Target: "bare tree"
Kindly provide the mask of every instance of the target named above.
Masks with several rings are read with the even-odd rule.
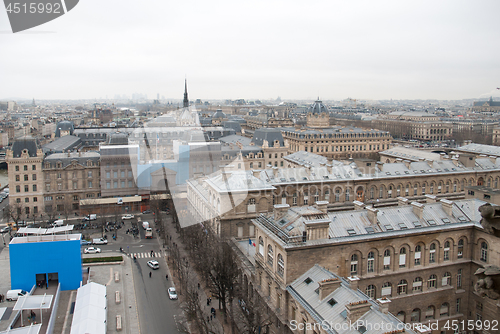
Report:
[[[266,303],[258,293],[252,293],[253,297],[246,296],[242,293],[237,293],[238,301],[231,304],[232,317],[233,321],[237,324],[239,332],[242,334],[258,334],[261,329],[268,327],[273,323],[272,318],[272,312],[270,312]]]
[[[11,203],[13,204],[8,204],[4,209],[3,214],[5,219],[11,220],[15,223],[16,230],[19,229],[19,221],[23,220],[25,217],[25,208],[23,204],[21,203]]]

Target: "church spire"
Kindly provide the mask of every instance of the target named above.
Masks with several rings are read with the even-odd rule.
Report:
[[[183,107],[185,108],[189,107],[189,103],[187,89],[187,79],[185,79],[185,89],[183,103]]]

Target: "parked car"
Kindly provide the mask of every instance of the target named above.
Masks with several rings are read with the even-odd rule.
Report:
[[[27,291],[19,289],[14,289],[16,290],[9,290],[6,294],[5,299],[6,297],[6,301],[10,301],[17,300],[19,297],[27,295],[28,293]]]
[[[150,268],[155,269],[153,270],[159,269],[159,265],[158,261],[154,260],[151,260],[147,262],[147,264]]]
[[[124,220],[133,219],[134,217],[135,216],[131,214],[127,214],[127,215],[122,216],[122,220]]]
[[[91,246],[91,247],[86,248],[84,251],[85,254],[90,254],[101,253],[101,249],[96,247]]]
[[[177,300],[178,298],[176,291],[174,287],[170,287],[168,290],[169,299],[173,300]]]
[[[98,239],[93,239],[92,244],[96,245],[101,244],[106,244],[108,243],[107,239],[101,238],[96,238]]]
[[[146,210],[141,213],[143,214],[151,214],[151,210]]]
[[[92,243],[89,241],[84,239],[82,240],[81,241],[81,245],[83,246],[87,245],[91,245]]]
[[[82,221],[90,221],[95,220],[97,219],[97,215],[95,214],[92,214],[85,216]]]
[[[7,226],[3,227],[1,230],[0,228],[0,233],[6,233],[10,231],[11,231],[11,227],[10,226]]]

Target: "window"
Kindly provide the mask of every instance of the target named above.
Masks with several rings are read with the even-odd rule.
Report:
[[[273,249],[271,245],[268,245],[268,248],[267,261],[270,266],[273,266]]]
[[[357,274],[358,256],[355,254],[354,253],[351,257],[350,271],[351,275],[352,276],[357,275]]]
[[[21,203],[21,198],[17,198],[16,201],[16,203]]]
[[[416,265],[420,265],[421,263],[421,246],[419,245],[418,244],[415,248],[414,260],[414,264]]]
[[[35,192],[37,191],[37,185],[35,184],[36,185],[32,185],[32,189],[34,193]]]
[[[110,189],[111,187],[111,183],[110,182],[106,182],[106,189]]]
[[[121,176],[122,178],[125,177],[125,171],[121,171]]]
[[[88,188],[92,188],[92,181],[88,181]]]
[[[88,176],[89,178],[92,177],[92,171],[88,171]]]
[[[125,188],[125,181],[121,181],[121,188]]]
[[[113,187],[114,189],[118,188],[118,182],[116,181],[113,182]]]
[[[26,165],[24,165],[24,171],[27,171],[28,170],[28,166]]]
[[[37,180],[37,178],[36,174],[32,174],[32,180],[35,181]]]
[[[411,322],[420,322],[420,309],[414,309],[411,314]]]
[[[374,299],[375,297],[375,289],[376,289],[374,285],[368,285],[365,291],[366,291],[366,294],[369,298]]]
[[[433,275],[430,276],[428,282],[428,288],[436,288],[436,286],[437,276],[433,274]]]
[[[400,250],[399,267],[402,268],[404,268],[406,265],[406,248],[401,248]]]
[[[391,258],[390,257],[390,250],[385,250],[384,253],[384,265],[383,269],[386,270],[390,269],[390,262]]]
[[[486,242],[482,242],[481,245],[481,249],[480,260],[484,262],[487,262],[487,256],[488,246]]]
[[[385,282],[382,287],[381,297],[382,296],[391,296],[392,292],[392,286],[390,282]]]
[[[15,171],[19,171],[20,169],[18,165],[15,166]]]
[[[435,317],[435,310],[434,306],[430,305],[430,307],[429,305],[425,314],[425,319],[434,319]]]
[[[24,186],[24,191],[27,192],[29,192],[29,186],[27,185]]]
[[[412,287],[412,291],[415,292],[421,292],[422,290],[422,278],[420,277],[416,277],[413,282]]]
[[[405,320],[405,312],[403,311],[401,311],[397,313],[397,318],[402,322],[406,321]]]
[[[128,177],[131,178],[132,176],[132,171],[128,171]]]
[[[78,201],[79,197],[78,199],[78,195],[74,195],[73,197],[73,201]]]
[[[397,291],[398,295],[406,294],[407,292],[407,288],[408,284],[406,280],[402,279],[398,284]]]
[[[118,177],[118,173],[119,172],[115,171],[113,173],[114,178],[117,178]]]
[[[106,178],[110,178],[110,173],[108,170],[106,173]]]
[[[374,272],[374,263],[375,261],[374,254],[373,252],[369,252],[367,260],[367,272],[372,273],[370,272]]]
[[[436,245],[437,244],[433,243],[430,245],[429,258],[429,263],[435,263],[436,256]]]
[[[461,288],[462,286],[462,269],[458,269],[457,276],[457,288]]]
[[[445,316],[449,316],[449,304],[445,302],[445,303],[442,304],[440,310],[440,315],[441,317]]]
[[[33,200],[33,202],[37,202],[37,197],[34,197]]]
[[[461,311],[461,299],[459,298],[457,298],[456,303],[456,312],[458,315]]]
[[[20,176],[19,175],[15,175],[15,181],[19,182],[20,180]]]
[[[30,208],[29,207],[25,207],[25,214],[28,215],[29,215],[30,212]]]
[[[264,245],[263,238],[261,237],[259,237],[259,254],[262,256],[264,256]]]
[[[278,273],[282,278],[284,275],[284,260],[282,255],[280,254],[278,254]]]
[[[128,183],[128,187],[131,188],[133,187],[133,182],[129,180]]]
[[[28,181],[29,179],[28,175],[24,175],[24,181]]]
[[[442,286],[447,286],[451,285],[451,274],[448,272],[447,272],[443,275],[442,282]]]
[[[29,199],[27,196],[25,199],[25,203],[29,203]]]
[[[464,241],[465,240],[461,239],[458,242],[458,249],[457,258],[459,259],[463,258]]]
[[[444,245],[443,255],[443,259],[444,261],[448,261],[449,259],[450,246],[450,242],[448,241],[446,241]]]

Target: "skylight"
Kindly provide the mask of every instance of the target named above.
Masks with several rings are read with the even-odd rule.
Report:
[[[304,283],[309,284],[314,281],[309,277],[307,277],[304,281]]]
[[[422,227],[421,223],[418,221],[414,221],[413,223],[414,227],[418,228]]]
[[[350,235],[355,235],[356,233],[357,232],[353,229],[347,229],[347,233]]]
[[[374,227],[368,226],[370,227],[365,227],[366,232],[370,234],[375,233],[374,229],[372,228]]]
[[[436,222],[434,220],[429,220],[427,221],[429,225],[434,225],[432,226],[436,225]]]
[[[337,304],[337,303],[334,298],[332,298],[328,301],[328,305],[329,303],[332,307]]]
[[[386,229],[386,230],[391,231],[393,230],[393,226],[391,225],[384,225]]]
[[[443,223],[448,224],[450,223],[450,219],[446,218],[442,218]]]
[[[408,228],[405,223],[400,223],[397,225],[401,228],[399,229],[407,229]]]
[[[347,310],[344,309],[340,314],[345,320],[347,317]]]
[[[467,220],[465,217],[461,216],[457,218],[459,219],[458,220],[462,222],[468,221]]]

